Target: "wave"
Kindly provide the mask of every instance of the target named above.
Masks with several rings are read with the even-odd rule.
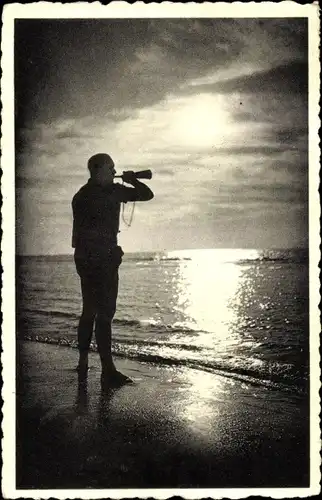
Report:
[[[25,313],[29,313],[42,316],[49,317],[73,318],[75,319],[79,318],[79,314],[71,312],[58,311],[52,310],[44,310],[36,309],[24,308],[18,311],[19,315],[24,315]]]
[[[285,368],[283,372],[283,365],[274,367],[274,372],[257,369],[251,366],[242,366],[219,360],[205,361],[198,359],[175,357],[168,355],[163,355],[147,352],[143,352],[143,343],[147,347],[152,347],[157,345],[161,347],[172,347],[179,348],[180,344],[137,341],[126,341],[120,342],[119,340],[114,342],[112,351],[114,356],[125,359],[167,367],[176,367],[180,369],[184,369],[188,368],[211,373],[255,386],[261,386],[270,389],[281,390],[300,395],[307,393],[308,379],[306,375],[286,370]],[[77,349],[77,340],[64,337],[60,337],[56,338],[43,335],[32,335],[24,334],[21,339],[37,342],[64,346]],[[192,351],[194,350],[199,351],[198,347],[192,346],[188,346],[184,344],[180,347]],[[91,347],[92,351],[97,352],[96,342],[92,342]],[[135,349],[131,350],[131,344],[137,344]],[[124,344],[128,344],[126,350]]]
[[[207,362],[185,359],[181,359],[145,353],[125,353],[115,351],[113,354],[119,357],[141,362],[157,364],[157,365],[184,368],[189,368],[204,371],[229,378],[256,386],[264,386],[271,389],[294,391],[294,387],[297,377],[289,376],[284,376],[280,373],[270,378],[265,378],[265,373],[257,372],[248,368],[244,368],[226,365],[219,362]],[[304,388],[298,385],[297,389],[302,392]]]
[[[177,322],[173,324],[167,324],[153,320],[142,320],[118,318],[113,318],[113,325],[140,329],[144,330],[148,329],[150,331],[165,332],[190,334],[198,332],[202,332],[202,330],[193,328],[178,324]],[[18,311],[18,315],[23,318],[26,314],[30,314],[52,318],[58,318],[78,320],[79,318],[79,313],[75,313],[70,311],[44,310],[38,309],[24,308]]]

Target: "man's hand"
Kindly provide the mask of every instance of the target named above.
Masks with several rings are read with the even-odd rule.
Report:
[[[124,171],[122,175],[122,178],[124,182],[128,183],[133,185],[134,184],[137,182],[137,178],[135,172],[133,171]]]

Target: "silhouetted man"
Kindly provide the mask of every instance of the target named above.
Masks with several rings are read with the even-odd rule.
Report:
[[[122,261],[123,252],[117,241],[119,225],[120,206],[122,202],[135,201],[147,201],[152,199],[154,195],[146,185],[138,181],[134,173],[130,171],[123,174],[123,181],[134,187],[128,187],[113,182],[116,173],[113,160],[108,154],[100,153],[91,157],[88,162],[88,168],[90,172],[90,179],[75,195],[72,202],[73,216],[73,228],[72,245],[75,250],[74,257],[77,271],[80,277],[83,303],[82,314],[79,321],[78,332],[79,364],[77,368],[80,375],[86,375],[88,368],[88,353],[95,323],[95,334],[102,367],[102,387],[120,385],[131,381],[128,377],[117,371],[113,361],[111,349],[111,325],[116,309],[116,303],[118,291],[118,269]]]

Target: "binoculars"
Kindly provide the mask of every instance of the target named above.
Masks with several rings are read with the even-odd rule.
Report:
[[[141,170],[143,171],[134,172],[135,175],[137,179],[151,179],[152,177],[152,171],[150,170]],[[117,175],[114,177],[118,178],[122,178],[124,176],[122,175]]]

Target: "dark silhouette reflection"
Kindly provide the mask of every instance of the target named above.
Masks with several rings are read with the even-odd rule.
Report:
[[[97,410],[97,419],[99,427],[104,428],[109,420],[110,416],[110,403],[115,394],[117,393],[120,388],[105,388],[101,390]]]
[[[78,378],[77,391],[76,395],[74,408],[77,416],[84,416],[90,413],[89,403],[90,401],[88,389],[88,381],[87,372],[82,374],[78,373]],[[99,394],[97,409],[98,424],[100,424],[103,417],[107,415],[108,411],[109,403],[111,399],[121,387],[126,384],[123,384],[116,387],[110,386],[105,384],[101,386],[101,390]]]
[[[111,399],[113,395],[112,391],[108,394],[101,392],[99,399],[99,402],[97,410],[97,418],[98,424],[101,428],[105,427],[109,419],[109,404]]]
[[[76,399],[75,406],[76,414],[79,415],[86,415],[88,412],[89,403],[88,392],[88,382],[87,375],[82,374],[78,374],[78,382]]]

